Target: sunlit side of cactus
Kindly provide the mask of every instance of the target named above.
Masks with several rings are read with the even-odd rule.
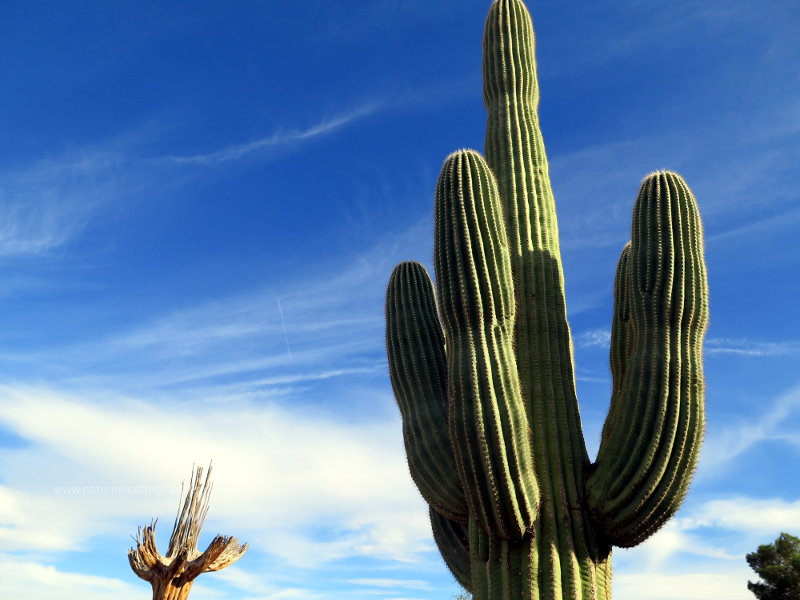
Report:
[[[617,270],[611,350],[612,398],[597,460],[590,464],[582,434],[573,373],[572,345],[567,319],[555,208],[537,113],[538,102],[533,33],[529,15],[521,0],[497,0],[491,5],[484,34],[484,94],[488,115],[485,157],[469,149],[455,152],[445,160],[436,190],[434,256],[436,287],[420,263],[404,262],[393,271],[387,293],[387,349],[392,384],[403,417],[404,437],[412,477],[430,506],[434,537],[451,572],[477,599],[610,599],[610,546],[632,547],[650,536],[677,510],[686,493],[697,459],[704,429],[702,343],[708,316],[708,299],[700,219],[692,193],[677,173],[657,172],[644,179],[635,205],[631,241],[623,250]]]

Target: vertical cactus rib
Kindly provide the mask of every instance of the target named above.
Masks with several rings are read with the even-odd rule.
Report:
[[[489,535],[471,518],[468,531],[472,559],[471,566],[473,589],[473,598],[485,598],[509,600],[538,600],[546,598],[562,598],[559,594],[553,594],[554,586],[540,586],[539,574],[540,570],[538,542],[535,537],[529,534],[517,540],[502,540]],[[556,581],[555,575],[551,573],[549,579]]]
[[[434,254],[438,293],[447,347],[448,395],[451,401],[449,417],[450,435],[469,508],[485,530],[500,538],[520,537],[532,526],[538,510],[539,497],[529,440],[530,432],[520,393],[514,354],[513,335],[515,309],[506,235],[494,178],[480,155],[472,151],[458,151],[446,159],[438,182],[436,196]]]
[[[386,340],[391,382],[402,416],[404,442],[411,476],[426,501],[443,516],[467,524],[467,506],[455,466],[448,429],[446,387],[446,365],[443,334],[438,319],[432,283],[424,267],[416,262],[404,262],[397,266],[391,276],[386,295]]]
[[[610,560],[606,560],[597,564],[595,574],[595,587],[597,594],[595,600],[611,600],[612,565]]]
[[[702,339],[708,320],[707,289],[700,218],[693,195],[681,177],[671,172],[658,172],[644,179],[635,206],[629,259],[619,261],[625,283],[624,301],[617,297],[616,310],[630,303],[627,327],[614,329],[614,336],[623,334],[623,340],[615,340],[612,361],[620,359],[619,346],[627,348],[626,369],[615,368],[614,394],[595,469],[587,482],[587,500],[593,515],[614,544],[627,547],[638,544],[655,531],[676,511],[684,497],[697,460],[704,427],[702,362]]]

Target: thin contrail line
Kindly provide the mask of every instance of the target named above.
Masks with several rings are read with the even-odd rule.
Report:
[[[293,359],[289,343],[288,338],[282,307],[279,296],[276,296],[283,332],[286,346],[287,352],[290,362],[293,362]]]
[[[203,154],[180,156],[170,156],[159,158],[156,162],[167,163],[205,165],[215,165],[237,160],[262,150],[284,146],[309,140],[321,135],[331,133],[362,117],[370,115],[382,107],[380,102],[368,102],[350,111],[335,116],[303,130],[279,131],[269,136],[254,141],[231,145],[223,149]]]

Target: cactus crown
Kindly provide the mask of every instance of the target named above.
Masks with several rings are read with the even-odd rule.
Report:
[[[680,175],[663,170],[645,177],[634,206],[631,240],[623,249],[617,269],[611,347],[612,397],[597,459],[590,463],[582,436],[573,372],[572,345],[567,319],[555,207],[537,112],[538,94],[531,18],[521,0],[494,0],[484,30],[484,97],[488,114],[485,155],[463,149],[446,157],[436,189],[434,239],[435,288],[422,264],[405,262],[393,271],[386,294],[387,348],[392,385],[403,417],[403,432],[411,475],[429,505],[434,538],[454,576],[479,600],[610,598],[610,547],[632,547],[654,533],[680,507],[695,467],[704,428],[702,342],[708,318],[708,300],[701,225],[694,197]]]

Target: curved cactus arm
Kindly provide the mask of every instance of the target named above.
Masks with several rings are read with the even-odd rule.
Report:
[[[470,555],[468,537],[468,526],[442,516],[431,508],[429,512],[434,540],[448,568],[462,587],[471,593],[471,580]]]
[[[494,177],[481,156],[473,151],[459,151],[446,158],[437,186],[436,196],[434,252],[438,295],[447,345],[448,394],[450,401],[449,427],[457,464],[470,511],[486,531],[504,539],[518,538],[531,528],[538,510],[539,496],[530,444],[530,431],[520,391],[513,342],[515,308],[507,238]]]
[[[176,579],[176,585],[181,586],[192,581],[202,573],[220,570],[237,561],[248,550],[248,544],[240,544],[236,538],[231,536],[217,535],[211,542],[203,553],[186,563],[182,573]]]
[[[231,536],[222,536],[218,535],[212,541],[209,547],[216,546],[223,548],[214,560],[207,561],[203,572],[210,572],[220,570],[237,561],[249,548],[249,544],[240,544],[236,538]]]
[[[611,406],[603,430],[603,439],[610,435],[610,432],[616,429],[612,422],[625,410],[620,405],[621,392],[626,368],[631,354],[630,313],[630,295],[627,290],[628,282],[628,272],[631,249],[632,245],[629,241],[623,248],[618,261],[614,285],[614,306],[611,331],[610,356],[610,365],[613,384]]]
[[[386,294],[386,343],[391,382],[403,421],[403,436],[411,476],[424,498],[436,511],[450,519],[467,524],[467,505],[455,465],[448,427],[448,406],[446,392],[446,364],[443,333],[438,318],[432,283],[424,267],[417,262],[404,262],[397,266],[392,273]]]
[[[162,560],[157,548],[155,533],[156,520],[153,520],[149,525],[139,528],[135,539],[137,543],[136,548],[131,548],[128,553],[128,557],[131,568],[135,572],[137,576],[146,581],[153,582],[163,577],[166,572],[167,567]]]
[[[619,398],[628,361],[632,353],[631,344],[632,340],[630,320],[630,294],[628,290],[629,280],[628,273],[632,245],[629,241],[623,249],[618,262],[614,288],[614,306],[611,335],[610,359],[613,385],[612,399]],[[611,410],[609,417],[616,412]]]
[[[605,425],[597,462],[587,482],[587,500],[590,512],[611,542],[624,548],[636,545],[654,533],[678,508],[685,495],[697,461],[704,428],[702,340],[708,321],[707,288],[701,225],[695,199],[680,175],[669,172],[653,173],[643,181],[634,210],[631,245],[622,252],[617,279],[612,350],[612,369],[615,379],[611,409]]]

